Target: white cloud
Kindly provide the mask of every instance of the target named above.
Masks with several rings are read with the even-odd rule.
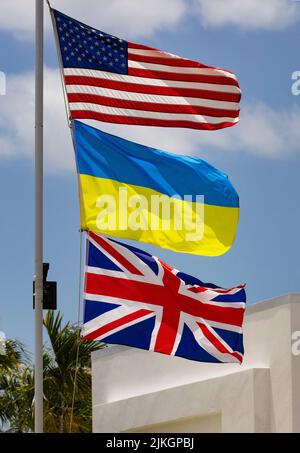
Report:
[[[300,129],[300,108],[295,107],[284,110],[276,110],[262,103],[255,103],[247,106],[242,106],[242,112],[240,124],[231,128],[212,132],[181,129],[123,126],[91,121],[91,124],[103,130],[146,145],[182,154],[193,154],[210,160],[221,154],[234,156],[241,152],[272,159],[287,157],[299,153]],[[34,150],[34,79],[33,72],[19,75],[9,75],[7,79],[7,96],[0,96],[0,158],[18,158],[23,157],[32,159]],[[67,123],[59,72],[53,69],[46,68],[45,73],[45,171],[75,171],[74,156],[70,133]]]
[[[18,75],[8,75],[7,80],[7,95],[0,97],[0,158],[6,158],[10,157],[14,158],[23,157],[32,158],[34,153],[34,76],[32,72]],[[44,120],[45,126],[45,170],[66,170],[75,169],[70,132],[68,129],[59,73],[57,70],[46,68],[45,75],[45,105],[44,112],[45,116]]]
[[[150,0],[51,0],[52,6],[71,16],[102,30],[129,39],[134,39],[153,35],[161,30],[170,29],[175,30],[188,15],[196,15],[203,25],[217,27],[229,25],[248,30],[262,29],[266,30],[281,29],[293,24],[300,20],[300,7],[299,2],[291,0]],[[18,39],[34,39],[35,0],[1,0],[0,29],[13,33]],[[51,21],[46,7],[45,29],[51,31]]]
[[[177,26],[187,10],[187,3],[183,0],[134,0],[53,0],[51,3],[53,7],[90,25],[98,28],[109,33],[118,35],[125,38],[151,35],[162,29]],[[0,29],[13,32],[15,36],[22,39],[27,38],[33,38],[35,10],[35,4],[34,0],[1,0]],[[46,8],[46,15],[45,28],[48,30],[52,27],[49,19],[48,8]]]
[[[263,29],[267,30],[276,29],[281,29],[298,21],[300,17],[300,6],[297,1],[289,0],[199,0],[195,0],[202,21],[205,25],[212,26],[232,25],[244,29],[252,30],[257,29]]]

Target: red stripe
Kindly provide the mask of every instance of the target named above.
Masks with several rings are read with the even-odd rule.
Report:
[[[239,87],[237,80],[230,77],[222,76],[216,76],[196,74],[191,74],[171,73],[162,71],[150,70],[135,68],[128,68],[128,75],[139,77],[144,77],[165,80],[185,81],[192,82],[197,82],[215,84],[229,85],[233,85]]]
[[[92,119],[112,123],[122,124],[139,125],[146,126],[167,127],[188,128],[200,130],[216,130],[221,129],[235,125],[238,123],[230,122],[225,122],[217,124],[201,123],[197,123],[192,121],[176,120],[149,119],[145,118],[133,117],[105,114],[97,112],[90,111],[72,110],[71,115],[72,119]]]
[[[127,43],[128,45],[128,49],[132,48],[135,49],[154,50],[157,51],[157,49],[155,48],[140,44],[138,44],[133,42],[129,42]]]
[[[188,64],[195,65],[190,67],[195,67],[208,68],[217,69],[225,71],[231,74],[235,74],[233,72],[227,69],[223,68],[217,68],[213,66],[202,64],[204,63],[196,62],[197,61],[182,58],[176,55],[173,57],[170,53],[169,59],[174,58],[175,61],[175,59],[184,62],[188,62]],[[139,44],[128,42],[128,48],[130,56],[129,59],[133,59],[132,56],[137,54],[130,53],[130,49],[150,50],[155,52],[164,54],[164,55],[168,55],[168,52],[159,50],[159,49]],[[141,56],[140,57],[150,58],[154,58],[156,57]],[[164,60],[166,60],[165,57]],[[142,61],[144,60],[139,60]],[[179,65],[174,65],[177,66]]]
[[[205,336],[221,353],[225,353],[230,355],[236,358],[240,363],[243,361],[243,357],[239,353],[235,352],[231,352],[219,341],[217,337],[215,337],[207,327],[205,324],[197,322],[202,331]]]
[[[119,277],[116,282],[116,278],[98,274],[87,273],[86,274],[86,293],[95,295],[113,297],[119,299],[128,299],[136,302],[138,307],[139,302],[160,306],[164,308],[173,307],[174,311],[182,311],[196,317],[201,317],[208,320],[234,325],[241,327],[245,309],[209,305],[184,295],[173,292],[169,285],[163,286],[153,284],[146,282],[133,281]]]
[[[216,69],[215,67],[206,65],[198,62],[186,59],[169,56],[170,57],[158,57],[141,55],[130,53],[129,56],[129,60],[143,62],[148,63],[159,64],[167,66],[178,67],[184,67],[201,68]]]
[[[73,93],[68,93],[68,98],[69,102],[73,102],[90,103],[113,107],[120,108],[147,111],[181,114],[206,115],[216,117],[224,117],[237,118],[239,115],[239,110],[225,110],[198,106],[186,105],[177,105],[134,101],[107,97],[97,95]]]
[[[100,87],[117,90],[124,91],[147,94],[190,97],[233,102],[239,102],[241,98],[241,93],[236,93],[220,92],[205,90],[201,90],[190,88],[177,88],[165,86],[156,86],[114,81],[95,77],[81,76],[65,76],[65,81],[66,85],[79,85]]]
[[[189,288],[189,290],[195,293],[199,293],[204,291],[208,291],[210,290],[219,294],[226,294],[230,292],[234,289],[242,289],[246,286],[244,285],[240,285],[234,288],[229,289],[211,288],[204,287],[195,285],[191,288]]]
[[[102,248],[114,258],[131,273],[137,275],[143,275],[143,273],[133,265],[120,253],[111,245],[105,240],[101,237],[91,232],[89,232],[89,236]]]
[[[143,309],[142,309],[130,314],[125,316],[119,319],[109,323],[86,335],[84,335],[84,338],[88,340],[93,340],[119,327],[129,323],[130,322],[140,318],[148,314],[152,313],[151,311]]]

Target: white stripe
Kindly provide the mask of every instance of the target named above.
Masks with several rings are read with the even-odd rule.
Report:
[[[113,278],[121,279],[125,279],[129,281],[135,281],[143,283],[150,283],[154,285],[162,286],[162,282],[161,282],[157,279],[155,274],[152,274],[152,276],[147,275],[147,276],[126,273],[122,271],[118,271],[110,270],[102,268],[87,266],[85,268],[85,272],[90,274],[101,275]]]
[[[86,300],[103,303],[108,303],[116,305],[123,305],[131,307],[133,309],[146,309],[152,311],[156,313],[160,313],[160,310],[162,310],[162,306],[141,302],[123,298],[103,295],[97,295],[88,293],[84,293],[83,298]]]
[[[144,276],[147,281],[158,285],[162,285],[162,278],[156,275],[149,266],[130,250],[123,246],[112,241],[108,238],[106,238],[107,242],[114,248],[129,262],[137,269],[142,272]]]
[[[237,118],[204,116],[202,115],[184,114],[166,113],[146,111],[129,109],[123,109],[112,107],[102,106],[97,104],[83,103],[70,103],[70,110],[73,111],[77,110],[82,111],[91,111],[96,112],[102,114],[141,118],[150,119],[155,119],[175,121],[189,121],[197,123],[218,124],[225,122],[234,123],[238,123],[239,119]]]
[[[222,362],[239,363],[238,359],[230,354],[222,353],[207,339],[198,325],[187,317],[185,320],[185,322],[193,334],[195,339],[202,348],[211,355],[216,358]]]
[[[109,323],[116,321],[116,320],[134,312],[139,310],[137,308],[133,308],[125,305],[123,305],[111,310],[110,310],[85,323],[84,325],[85,333],[88,333],[100,328],[101,327]]]
[[[88,240],[102,253],[106,256],[118,267],[126,274],[128,273],[127,269],[115,258],[113,257],[103,248],[93,239],[91,235],[88,235]],[[104,237],[101,236],[102,239],[105,240]]]
[[[137,49],[129,47],[128,48],[128,55],[139,55],[149,57],[167,58],[171,58],[185,60],[185,59],[177,55],[162,51],[156,50]]]
[[[93,319],[90,325],[84,324],[83,329],[83,336],[86,336],[96,330],[97,330],[105,325],[118,320],[127,315],[133,312],[128,311],[123,314],[121,312],[117,313],[119,316],[115,316],[114,319],[106,319],[105,315],[107,315],[110,313],[105,313],[105,314]],[[98,340],[105,339],[105,338],[133,325],[146,320],[154,316],[154,313],[149,313],[132,320],[125,323],[120,326],[114,328],[103,334],[95,338]],[[115,309],[113,312],[117,311],[119,309]],[[136,310],[134,310],[133,314]]]
[[[168,88],[182,88],[204,90],[216,92],[220,92],[240,94],[241,90],[236,86],[232,85],[214,84],[195,82],[181,81],[165,80],[142,77],[138,77],[107,72],[87,69],[73,68],[65,68],[64,71],[65,76],[74,76],[89,77],[107,80],[136,84],[152,86],[160,86]]]
[[[67,93],[90,94],[108,97],[110,98],[148,103],[155,103],[173,105],[188,105],[218,109],[235,110],[239,110],[239,105],[238,103],[223,101],[219,101],[207,99],[175,96],[155,95],[129,92],[84,85],[66,85]]]
[[[151,70],[163,72],[170,72],[180,74],[192,74],[196,75],[219,76],[223,76],[231,78],[236,80],[236,76],[233,74],[221,69],[209,68],[195,68],[176,66],[172,66],[150,63],[140,62],[136,61],[128,60],[128,67],[131,68]]]
[[[211,327],[228,331],[231,331],[237,333],[242,334],[243,330],[242,327],[237,326],[220,322],[212,321],[207,319],[205,320],[207,324],[207,325],[211,326]],[[203,322],[203,319],[197,318],[195,318],[195,321],[202,322]]]
[[[176,353],[182,338],[183,330],[185,324],[184,322],[185,314],[181,312],[179,320],[178,329],[177,331],[175,340],[171,354],[171,355],[175,355]]]
[[[149,314],[147,314],[129,322],[113,329],[106,333],[98,337],[97,336],[97,340],[104,340],[105,342],[105,338],[118,332],[126,328],[128,328],[132,326],[133,325],[146,320],[154,316],[153,312]]]
[[[190,291],[187,287],[183,286],[182,287],[179,291],[180,294],[183,294],[206,305],[210,305],[218,307],[230,308],[239,309],[237,308],[242,308],[244,309],[246,305],[245,302],[240,301],[232,302],[223,302],[211,300],[214,298],[220,295],[221,294],[212,293],[211,291],[207,295],[208,291],[201,292],[197,293]]]

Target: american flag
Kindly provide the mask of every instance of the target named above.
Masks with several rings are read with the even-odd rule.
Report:
[[[85,310],[83,332],[83,337],[88,340],[100,340],[106,343],[120,344],[204,362],[230,362],[241,363],[243,359],[243,345],[242,326],[246,300],[244,284],[230,289],[224,289],[212,284],[205,284],[198,279],[173,268],[154,256],[136,248],[91,232],[87,235],[87,259],[85,273]]]
[[[239,105],[241,94],[236,76],[230,71],[209,66],[143,45],[123,40],[88,26],[55,10],[52,10],[59,43],[65,84],[71,119],[91,119],[114,123],[151,126],[180,127],[209,130],[215,130],[235,125],[239,119]]]

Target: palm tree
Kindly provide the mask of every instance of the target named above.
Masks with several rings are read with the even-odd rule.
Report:
[[[33,392],[28,391],[28,383],[32,388],[32,373],[28,367],[29,363],[29,356],[21,342],[13,340],[7,340],[5,343],[5,353],[0,353],[0,422],[2,426],[10,426],[10,431],[17,432],[19,431],[24,432],[28,431],[28,427],[27,423],[28,415],[30,419],[32,398]]]
[[[90,432],[92,428],[91,366],[91,353],[103,347],[101,343],[82,340],[80,336],[80,328],[69,323],[62,325],[62,316],[59,312],[55,315],[54,311],[48,311],[44,320],[44,325],[49,336],[50,344],[44,351],[44,432]],[[0,364],[0,421],[3,425],[8,426],[10,432],[29,432],[33,430],[34,373],[33,368],[28,359],[28,355],[21,343],[7,342],[7,357],[1,357]]]
[[[45,351],[44,356],[44,375],[45,417],[44,421],[45,427],[45,431],[52,432],[90,432],[92,419],[91,380],[91,353],[98,350],[104,346],[100,342],[86,341],[81,339],[79,329],[69,323],[62,327],[62,317],[60,313],[55,316],[53,311],[49,311],[45,317],[44,322],[50,341],[51,348]]]
[[[0,353],[0,373],[5,370],[12,369],[18,367],[22,363],[28,363],[29,359],[29,355],[21,342],[14,340],[7,340],[3,343],[5,343],[5,354]]]

